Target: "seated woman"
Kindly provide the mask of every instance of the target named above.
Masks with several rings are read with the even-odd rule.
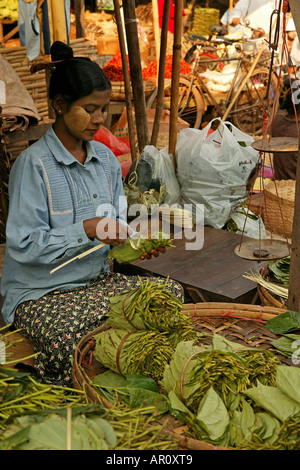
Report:
[[[22,152],[12,167],[9,183],[9,210],[6,235],[6,251],[2,276],[3,316],[6,323],[22,329],[23,334],[34,342],[35,352],[40,352],[35,359],[36,372],[44,382],[72,386],[72,365],[74,350],[79,340],[89,332],[101,325],[109,310],[109,296],[137,287],[141,282],[139,278],[110,272],[106,260],[110,246],[124,243],[131,231],[126,222],[126,200],[124,195],[120,164],[109,148],[93,139],[99,127],[103,125],[110,100],[111,84],[99,65],[87,58],[73,57],[72,48],[57,41],[51,47],[52,70],[49,88],[49,96],[56,114],[55,122],[42,138]],[[54,268],[101,242],[105,243],[104,247],[51,273]],[[168,282],[173,295],[183,300],[182,287],[173,281]]]
[[[272,123],[271,134],[272,137],[298,137],[298,125],[300,135],[300,104],[293,104],[292,96],[295,89],[290,89],[287,93],[286,97],[281,106],[281,110],[278,111]],[[274,178],[276,180],[296,179],[297,156],[297,152],[274,152],[273,156]],[[300,97],[300,91],[295,93]],[[294,114],[296,109],[297,116]]]

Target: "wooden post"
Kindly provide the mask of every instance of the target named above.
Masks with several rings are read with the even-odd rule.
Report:
[[[300,295],[299,291],[300,271],[300,251],[299,253],[300,245],[300,219],[299,221],[300,213],[300,141],[299,143],[297,161],[296,183],[294,212],[292,236],[291,256],[290,265],[290,274],[289,283],[288,300],[287,305],[289,310],[300,311]],[[300,35],[300,6],[298,0],[289,0],[289,3],[297,32],[298,36]]]
[[[181,50],[182,24],[182,20],[183,0],[175,0],[175,12],[174,31],[173,50],[172,73],[171,96],[170,118],[169,133],[169,152],[173,157],[173,163],[176,171],[176,159],[175,154],[177,138],[178,126],[178,105],[179,83],[180,72]]]
[[[158,136],[159,132],[160,123],[163,107],[164,90],[165,72],[165,65],[167,45],[168,33],[168,29],[170,6],[171,0],[165,0],[164,6],[161,35],[161,41],[159,61],[158,85],[156,103],[156,109],[152,132],[150,144],[156,146]]]
[[[129,140],[131,152],[131,158],[133,161],[136,157],[135,137],[134,128],[134,124],[132,108],[131,93],[131,86],[130,77],[128,69],[127,57],[125,40],[120,8],[119,0],[114,0],[114,8],[116,21],[117,25],[120,49],[122,61],[122,65],[124,78],[125,94],[125,99],[126,105],[128,126]]]
[[[140,52],[137,28],[137,21],[135,13],[135,0],[129,0],[123,2],[124,16],[128,53],[130,69],[131,82],[133,94],[133,100],[135,112],[136,125],[138,144],[140,153],[142,152],[145,146],[149,144],[149,135],[148,122],[146,108],[146,104],[141,64]]]
[[[289,288],[288,295],[288,300],[287,305],[288,309],[295,311],[300,312],[300,243],[300,217],[299,219],[300,211],[300,141],[299,143],[297,159],[297,169],[296,176],[297,174],[295,193],[295,198],[294,213],[292,235],[291,257],[290,264]]]
[[[76,33],[76,38],[77,38],[85,37],[85,6],[84,0],[74,0],[74,11],[75,15]]]
[[[153,21],[154,31],[155,46],[156,54],[156,58],[157,64],[159,63],[160,53],[160,34],[159,21],[158,2],[157,0],[152,0]]]
[[[230,14],[233,8],[233,0],[229,0],[229,14]],[[231,31],[231,26],[232,25],[228,24],[228,33],[232,32]]]

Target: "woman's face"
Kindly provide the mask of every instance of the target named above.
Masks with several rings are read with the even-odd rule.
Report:
[[[108,107],[110,102],[110,90],[100,91],[95,90],[92,94],[76,101],[72,104],[70,109],[63,114],[63,117],[67,131],[74,137],[86,141],[93,140],[97,131],[99,130],[100,126],[104,124],[107,114]]]

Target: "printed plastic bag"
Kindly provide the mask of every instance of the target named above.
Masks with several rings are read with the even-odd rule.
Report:
[[[177,169],[177,177],[180,185],[181,195],[180,204],[193,204],[194,214],[197,210],[197,205],[204,204],[204,224],[218,228],[222,228],[228,220],[233,209],[247,197],[247,183],[258,162],[259,152],[250,147],[254,139],[228,122],[222,122],[220,118],[215,118],[202,130],[190,128],[181,130],[176,147]],[[214,121],[219,121],[219,127],[211,133],[211,126]]]

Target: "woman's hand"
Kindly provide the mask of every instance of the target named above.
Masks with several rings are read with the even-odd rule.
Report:
[[[129,235],[133,232],[132,229],[125,224],[119,222],[113,219],[108,218],[94,217],[96,218],[86,219],[83,223],[84,228],[88,237],[92,239],[95,238],[107,244],[114,246],[118,245],[125,242]]]

